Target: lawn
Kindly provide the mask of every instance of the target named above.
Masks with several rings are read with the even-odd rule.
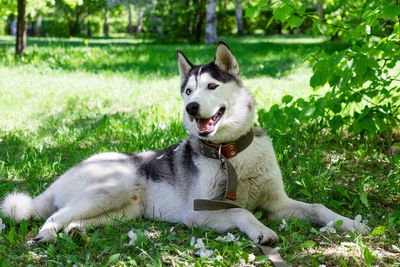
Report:
[[[214,46],[178,44],[161,44],[150,40],[124,39],[37,38],[29,38],[25,56],[19,60],[14,57],[13,39],[0,36],[0,197],[14,190],[22,190],[38,196],[58,176],[92,154],[107,151],[134,152],[164,148],[182,139],[186,134],[181,122],[182,114],[178,72],[176,64],[176,49],[181,49],[195,64],[213,60]],[[334,134],[324,132],[312,133],[294,131],[290,134],[271,133],[288,195],[294,198],[312,203],[322,203],[335,211],[352,218],[359,214],[371,228],[373,233],[363,236],[352,233],[328,233],[320,231],[321,227],[293,220],[286,222],[267,222],[259,210],[255,215],[279,234],[280,240],[277,246],[283,258],[294,266],[300,265],[307,266],[323,264],[330,266],[374,265],[389,266],[400,264],[400,157],[389,155],[384,144],[380,140],[372,142],[343,132]],[[199,228],[190,229],[181,224],[173,224],[139,218],[128,222],[117,222],[112,226],[99,227],[89,231],[87,235],[71,237],[59,234],[57,242],[52,244],[33,244],[27,241],[34,237],[43,222],[28,221],[16,226],[10,219],[2,218],[5,228],[0,235],[0,261],[5,265],[115,265],[119,266],[142,265],[267,265],[268,261],[257,247],[241,233],[233,233],[236,241],[229,242],[217,241],[217,237],[226,235]],[[310,51],[320,48],[330,51],[342,48],[343,44],[302,37],[255,37],[233,38],[225,38],[237,58],[245,84],[254,95],[258,110],[268,109],[274,104],[280,104],[282,97],[288,94],[305,98],[314,93],[308,84],[311,73],[310,65],[303,60]],[[207,249],[213,252],[209,258],[199,258],[198,239],[202,239]],[[137,236],[137,241],[130,243],[131,229]]]

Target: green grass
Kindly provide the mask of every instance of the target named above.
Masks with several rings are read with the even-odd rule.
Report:
[[[13,190],[23,190],[37,196],[59,175],[92,154],[107,151],[133,152],[163,148],[182,139],[186,134],[181,122],[182,112],[176,56],[176,49],[181,49],[195,64],[213,60],[214,46],[181,44],[167,45],[136,39],[89,39],[87,47],[82,39],[29,39],[25,56],[21,60],[14,57],[13,40],[7,37],[0,37],[0,197]],[[308,266],[322,264],[329,266],[371,265],[390,266],[399,264],[400,194],[400,158],[387,154],[384,144],[377,142],[371,143],[349,135],[315,134],[294,131],[291,135],[281,136],[277,133],[271,133],[287,191],[290,197],[309,202],[319,202],[342,214],[353,218],[359,213],[375,231],[371,235],[359,236],[349,233],[328,234],[319,232],[320,227],[293,220],[288,221],[286,230],[279,231],[280,222],[266,222],[260,211],[255,214],[280,235],[278,245],[283,258],[290,264]],[[116,222],[116,226],[105,226],[90,230],[86,236],[70,237],[60,234],[56,243],[27,245],[26,241],[36,235],[42,222],[31,221],[16,225],[10,220],[2,218],[6,228],[0,233],[0,261],[5,265],[145,265],[181,265],[190,264],[230,266],[244,264],[264,265],[268,263],[261,253],[242,233],[234,233],[240,242],[230,243],[215,241],[220,234],[198,228],[190,229],[181,224],[173,224],[139,218],[128,222]],[[312,71],[303,59],[312,49],[323,48],[330,51],[342,48],[341,44],[301,37],[246,37],[242,38],[225,38],[237,57],[245,83],[255,97],[258,109],[267,109],[287,94],[305,98],[314,92],[307,84]],[[202,238],[208,249],[215,251],[212,259],[199,258],[190,242],[192,237]],[[128,231],[135,229],[138,239],[134,245],[126,246],[129,242]]]

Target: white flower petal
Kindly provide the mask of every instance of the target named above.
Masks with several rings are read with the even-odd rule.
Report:
[[[354,220],[357,222],[361,222],[362,218],[362,216],[361,215],[357,215]]]
[[[198,249],[205,248],[205,246],[203,242],[202,238],[199,238],[194,246],[197,250]]]
[[[212,250],[208,250],[204,248],[201,249],[195,252],[195,254],[202,258],[209,258],[213,255],[214,251]]]
[[[137,234],[132,230],[128,232],[128,236],[130,239],[129,245],[132,245],[137,239]]]
[[[248,260],[249,262],[253,262],[255,259],[256,258],[254,254],[253,253],[249,253],[251,254],[248,254]]]
[[[194,245],[196,240],[195,237],[192,237],[190,242],[190,246],[193,246]]]
[[[235,242],[239,240],[239,237],[235,238],[235,237],[232,233],[228,233],[225,237],[220,236],[215,239],[216,241],[227,242]]]

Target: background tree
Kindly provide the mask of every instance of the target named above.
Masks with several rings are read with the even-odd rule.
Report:
[[[18,55],[22,55],[26,45],[26,29],[25,25],[26,13],[26,0],[18,0],[18,7],[17,24],[16,45],[16,54]]]
[[[106,6],[104,16],[104,21],[103,30],[104,36],[108,37],[109,35],[109,25],[108,21],[109,17],[109,13],[110,13],[108,8]]]
[[[241,0],[236,0],[236,6],[235,10],[236,18],[237,32],[239,36],[242,36],[243,34],[243,26],[242,11],[242,7]]]
[[[205,39],[204,43],[207,45],[216,43],[218,38],[217,31],[217,11],[216,13],[217,1],[215,0],[207,0],[206,18],[205,33]]]

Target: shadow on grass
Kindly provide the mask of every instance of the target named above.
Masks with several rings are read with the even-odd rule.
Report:
[[[214,57],[215,46],[175,44],[144,43],[137,39],[116,38],[108,39],[89,39],[89,45],[85,46],[83,39],[42,39],[36,38],[30,40],[22,63],[29,64],[39,67],[45,65],[51,68],[75,72],[80,71],[98,73],[107,72],[139,75],[144,77],[151,76],[169,78],[178,75],[176,63],[176,49],[181,49],[194,64],[202,64],[212,61]],[[305,36],[301,39],[297,37],[285,37],[272,39],[255,37],[251,38],[228,38],[227,41],[238,60],[244,78],[264,77],[263,76],[278,78],[283,77],[304,63],[305,55],[316,49],[323,49],[329,53],[344,48],[344,44],[323,41],[314,43],[310,42],[304,42]],[[0,39],[0,48],[2,43],[9,48],[0,49],[0,57],[12,54],[13,47],[12,42],[8,39]]]
[[[24,190],[36,195],[42,192],[51,182],[68,169],[94,154],[102,152],[119,152],[132,153],[149,150],[157,150],[170,146],[180,140],[187,134],[181,122],[172,122],[166,127],[159,127],[153,124],[146,128],[145,122],[151,119],[152,113],[142,112],[135,114],[127,112],[111,114],[95,114],[82,116],[80,111],[76,112],[66,110],[57,114],[48,116],[42,120],[43,124],[37,131],[29,134],[21,131],[16,131],[5,134],[0,134],[0,198],[7,192],[15,190]]]

